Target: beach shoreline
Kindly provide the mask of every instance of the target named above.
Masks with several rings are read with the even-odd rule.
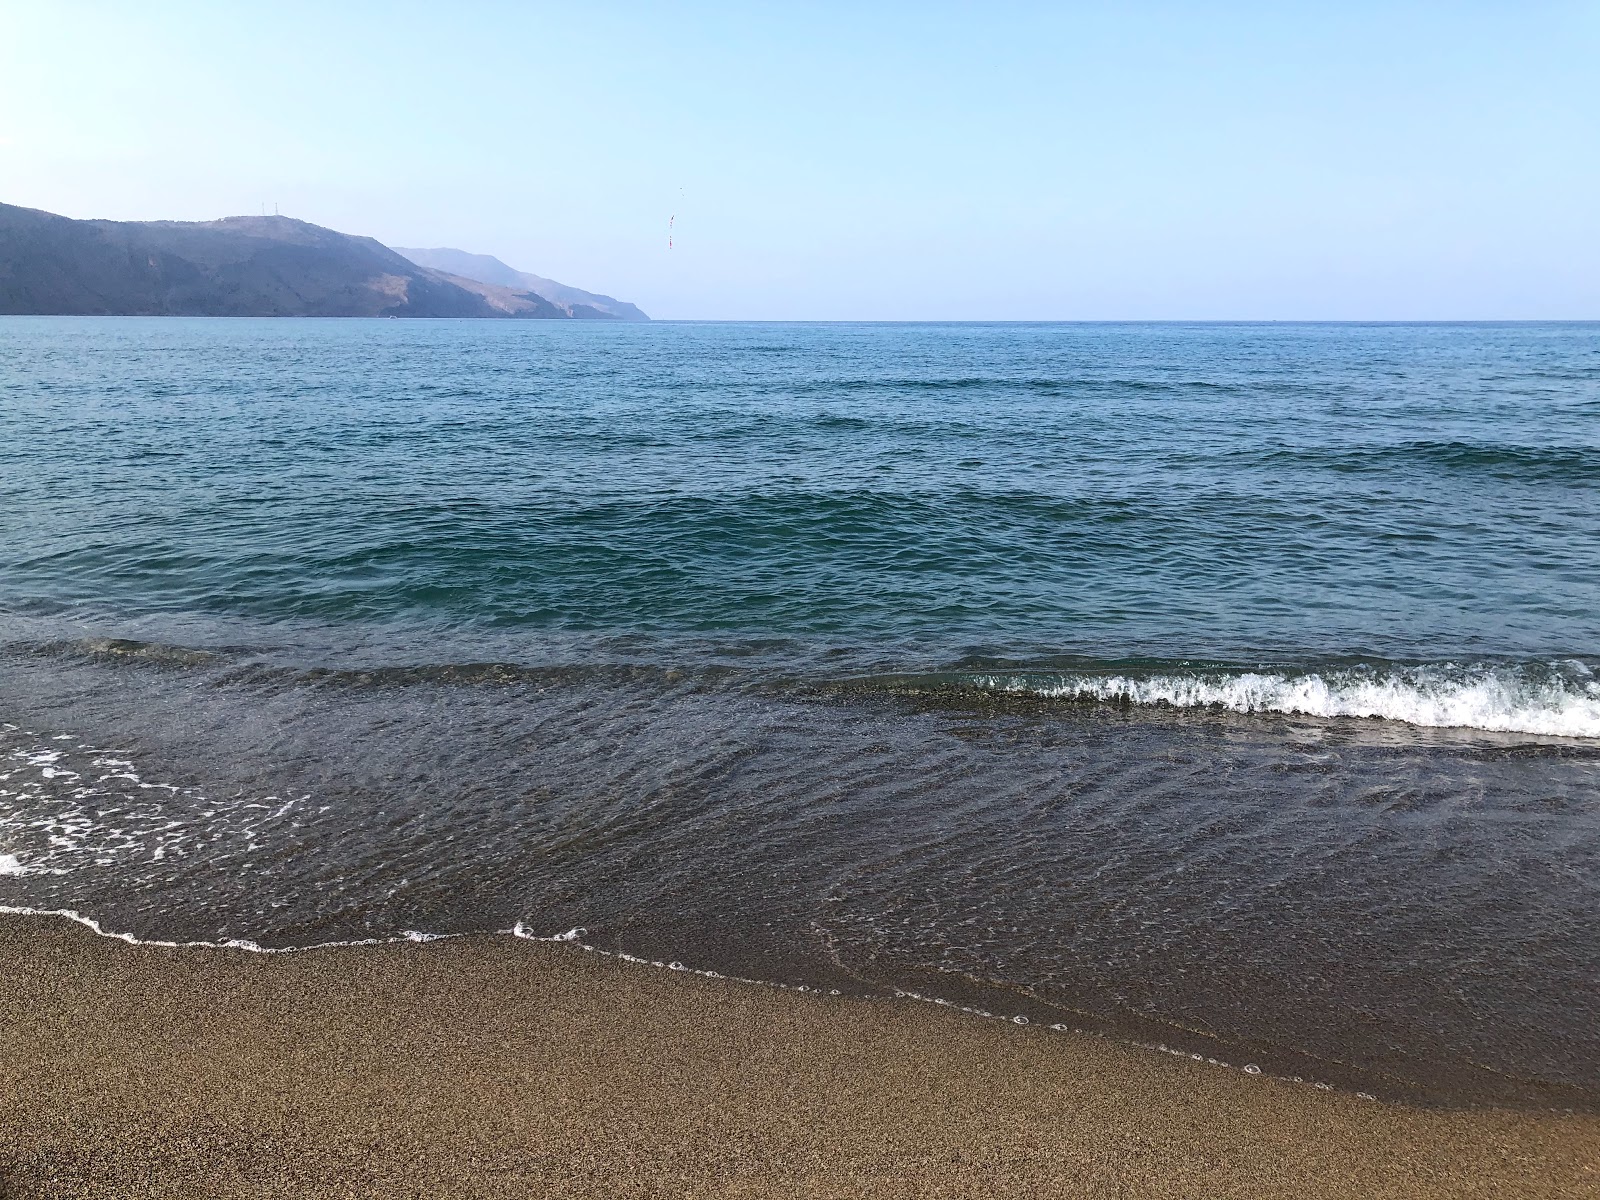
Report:
[[[0,1197],[139,1196],[1345,1196],[1600,1195],[1600,1117],[1498,1110],[1428,1111],[1236,1072],[1095,1037],[1024,1028],[912,1002],[805,994],[647,968],[562,945],[488,936],[275,954],[131,945],[54,918],[0,916],[0,998],[6,1101],[0,1108]]]

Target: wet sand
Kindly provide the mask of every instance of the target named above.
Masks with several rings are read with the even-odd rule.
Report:
[[[128,946],[63,921],[0,917],[0,1197],[770,1197],[1207,1197],[1600,1197],[1600,1117],[1491,1111],[1426,1111],[1312,1089],[1079,1035],[1008,1025],[902,1001],[819,997],[644,968],[562,946],[489,938],[276,954]]]

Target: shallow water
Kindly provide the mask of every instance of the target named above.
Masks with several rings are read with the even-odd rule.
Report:
[[[1392,1095],[1594,1108],[1600,1087],[1600,326],[760,326],[19,319],[0,325],[0,905],[73,910],[141,938],[249,939],[267,946],[515,927],[751,977],[858,990],[896,988]]]

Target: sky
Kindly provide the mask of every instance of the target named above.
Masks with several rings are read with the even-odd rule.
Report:
[[[1408,319],[1600,319],[1600,1],[1505,3],[1003,3],[685,4],[395,3],[0,3],[0,200],[83,218],[198,220],[271,210],[399,246],[452,246],[637,303],[656,318],[845,320]]]

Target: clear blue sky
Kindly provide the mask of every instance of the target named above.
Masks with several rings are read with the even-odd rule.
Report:
[[[658,317],[847,319],[1406,318],[1600,318],[1600,3],[1234,3],[705,5],[255,3],[130,5],[0,0],[0,199],[80,217],[205,219],[279,204],[284,213],[398,245],[455,246],[636,302]],[[676,248],[666,248],[668,215],[677,212]]]

